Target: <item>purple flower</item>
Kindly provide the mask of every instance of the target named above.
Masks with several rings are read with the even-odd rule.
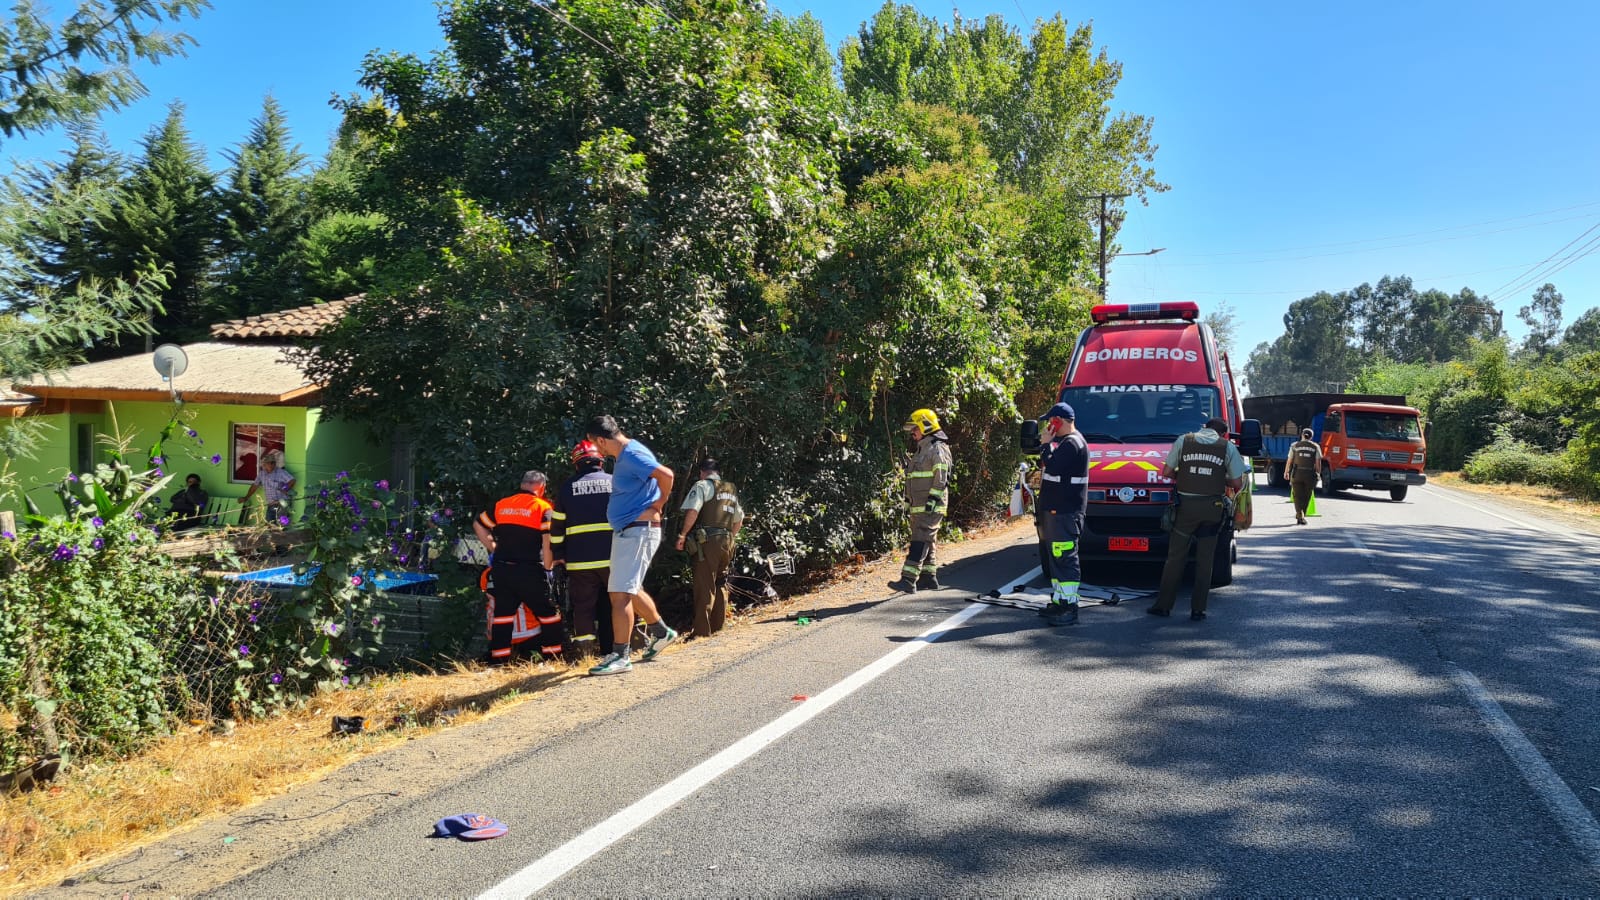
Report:
[[[104,539],[97,537],[93,539],[91,544],[94,549],[99,550],[104,548]]]
[[[0,538],[7,540],[15,540],[16,536],[13,532],[6,530],[8,531],[0,531]]]
[[[155,456],[150,459],[151,466],[162,466],[165,461],[163,456]]]
[[[362,522],[359,521],[355,523],[352,523],[351,530],[353,534],[359,534],[362,529]]]
[[[96,516],[91,519],[91,525],[96,528],[103,528],[105,524],[104,518]]]
[[[153,476],[158,478],[163,476],[163,471],[159,468],[153,469]]]
[[[319,497],[324,500],[328,498],[330,494],[329,490],[326,488],[322,488],[319,493]]]
[[[449,508],[445,508],[443,511],[443,515],[447,518],[453,517],[453,510]]]
[[[239,655],[242,657],[249,657],[251,650],[248,645],[242,644],[238,648]]]
[[[331,636],[338,636],[340,629],[340,625],[336,623],[329,623],[326,627],[327,633]]]
[[[381,621],[381,617],[376,616],[372,618],[371,622],[374,627],[378,626]]]
[[[380,490],[388,490],[390,486],[388,480],[379,480],[375,485],[376,488]]]
[[[258,615],[252,614],[248,616],[247,621],[252,624],[256,623],[258,619]]]
[[[142,521],[144,518],[144,514],[141,512],[134,512],[134,519],[137,521]]]
[[[67,544],[59,544],[57,549],[53,552],[53,559],[57,561],[68,561],[74,558],[78,552],[78,548],[74,546],[69,547]]]
[[[358,587],[363,584],[363,579],[358,575],[354,576],[351,576],[351,581],[352,585]]]
[[[209,598],[210,604],[214,607],[218,605],[219,601],[219,597],[213,596]]]
[[[78,481],[78,477],[72,473],[67,474],[67,481],[72,483],[76,483]]]
[[[340,471],[337,475],[338,480],[344,481],[348,479],[349,475],[347,471]]]
[[[346,685],[350,685],[350,679],[348,675],[342,676],[341,680],[342,684]]]
[[[286,527],[290,525],[292,520],[287,516],[281,516],[277,519],[280,526]]]
[[[219,465],[222,461],[222,457],[218,454],[213,454],[210,459],[210,462],[214,465]]]
[[[186,431],[186,435],[189,437],[194,438],[198,436],[196,430],[187,427]]]
[[[274,672],[269,676],[269,680],[273,685],[281,684],[283,680],[283,676],[279,672]]]
[[[373,509],[381,509],[382,503],[376,499],[370,502]]]
[[[320,501],[316,504],[316,508],[320,510],[326,509],[326,504],[324,501]]]

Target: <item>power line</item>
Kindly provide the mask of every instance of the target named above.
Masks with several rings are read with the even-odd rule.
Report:
[[[1520,283],[1533,274],[1535,279],[1539,278],[1534,273],[1569,248],[1600,228],[1600,222],[1598,222],[1579,235],[1522,274],[1492,291],[1487,296],[1492,298],[1515,285],[1520,285],[1516,290],[1521,290]]]

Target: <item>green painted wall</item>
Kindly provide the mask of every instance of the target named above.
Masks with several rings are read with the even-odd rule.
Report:
[[[390,479],[390,451],[367,440],[362,426],[322,419],[319,410],[300,407],[187,404],[181,413],[184,425],[196,433],[192,439],[182,430],[164,447],[166,472],[177,475],[166,493],[176,493],[186,473],[200,474],[203,488],[213,497],[242,499],[250,484],[232,481],[230,444],[234,424],[282,425],[285,433],[285,468],[297,478],[294,518],[304,513],[304,495],[322,481],[334,479],[342,470],[357,478]],[[107,403],[104,414],[76,413],[37,417],[50,427],[35,459],[11,461],[20,486],[29,490],[44,512],[58,512],[58,505],[47,487],[58,482],[80,460],[81,426],[88,426],[97,435],[120,433],[127,439],[127,460],[136,467],[147,465],[150,444],[172,414],[171,403]],[[25,505],[13,498],[0,499],[0,507],[21,514]],[[90,440],[91,460],[105,461],[106,449]],[[11,427],[12,420],[2,420],[0,427]],[[213,454],[221,457],[220,464],[211,462]]]

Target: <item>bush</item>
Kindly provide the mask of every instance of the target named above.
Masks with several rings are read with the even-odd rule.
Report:
[[[1493,427],[1498,423],[1506,408],[1506,401],[1474,389],[1468,389],[1441,398],[1429,415],[1432,429],[1428,445],[1429,464],[1434,468],[1444,470],[1459,470],[1472,455],[1490,443]]]
[[[1468,481],[1476,483],[1518,483],[1563,487],[1570,483],[1571,477],[1567,457],[1543,450],[1512,437],[1509,429],[1498,429],[1495,441],[1472,455],[1462,467],[1462,474]]]

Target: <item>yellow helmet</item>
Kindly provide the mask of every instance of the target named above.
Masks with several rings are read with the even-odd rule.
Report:
[[[940,430],[941,426],[937,415],[930,409],[922,408],[914,411],[905,424],[904,428],[909,431],[914,427],[919,429],[925,434],[931,434]]]

